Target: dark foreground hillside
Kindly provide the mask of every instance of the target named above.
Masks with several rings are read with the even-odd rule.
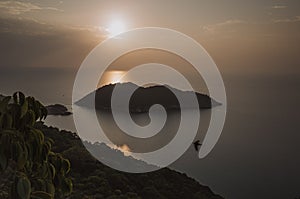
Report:
[[[40,123],[37,127],[42,129],[46,136],[50,137],[54,140],[53,151],[62,153],[64,157],[69,159],[71,163],[71,175],[73,182],[73,192],[70,198],[74,199],[93,198],[132,198],[155,199],[163,198],[180,199],[221,199],[222,197],[214,194],[208,187],[200,185],[198,182],[193,179],[188,177],[184,174],[166,168],[153,172],[141,174],[132,174],[120,172],[110,168],[104,165],[91,156],[85,148],[76,134],[65,130],[60,131],[56,128],[46,126]]]

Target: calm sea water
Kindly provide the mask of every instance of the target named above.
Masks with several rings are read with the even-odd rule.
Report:
[[[259,75],[223,74],[228,98],[228,109],[226,123],[219,141],[211,153],[204,159],[198,159],[197,154],[191,146],[181,158],[174,163],[171,167],[183,172],[196,179],[202,184],[209,186],[213,191],[227,198],[237,199],[268,198],[278,199],[287,198],[293,198],[300,195],[299,187],[300,183],[300,108],[300,80],[299,75],[273,75],[269,74]],[[19,90],[36,97],[46,104],[59,103],[70,105],[73,82],[75,75],[75,71],[42,69],[21,70],[3,70],[0,75],[1,93],[10,94],[14,91]],[[64,129],[75,130],[72,117],[57,117],[49,116],[46,122]],[[202,113],[203,124],[196,138],[202,139],[205,129],[205,125],[209,120],[209,113]],[[141,116],[140,121],[146,119]]]

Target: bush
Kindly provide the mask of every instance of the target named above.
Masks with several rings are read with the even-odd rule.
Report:
[[[8,178],[7,170],[12,178],[12,182],[10,187],[10,191],[4,191],[1,196],[17,199],[42,198],[63,198],[71,193],[72,189],[72,181],[67,176],[70,170],[70,162],[58,153],[54,153],[51,149],[53,142],[51,139],[45,137],[42,131],[35,127],[36,121],[45,119],[47,115],[47,110],[40,102],[31,97],[25,97],[23,93],[17,92],[12,97],[8,96],[0,100],[0,174],[1,180]]]

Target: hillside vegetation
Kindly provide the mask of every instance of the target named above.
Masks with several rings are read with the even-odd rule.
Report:
[[[222,197],[214,194],[208,187],[200,185],[198,182],[184,174],[165,168],[154,172],[139,174],[131,174],[118,171],[104,165],[91,156],[76,133],[70,132],[53,127],[46,126],[43,122],[47,115],[47,109],[38,101],[31,97],[26,97],[21,93],[16,93],[11,97],[3,97],[0,101],[0,198],[23,199],[35,198],[38,199],[67,198],[71,199],[104,198],[111,199],[115,198],[148,199],[163,199],[167,198],[174,199],[221,199]],[[103,144],[95,144],[89,143],[89,148],[102,149]],[[119,156],[121,151],[105,148],[105,150],[112,150],[108,153],[118,153]]]
[[[214,194],[208,187],[200,185],[198,182],[184,174],[175,171],[170,169],[166,168],[153,172],[141,174],[131,174],[117,171],[104,165],[91,156],[87,150],[84,147],[81,141],[75,133],[69,132],[64,130],[60,131],[58,128],[48,127],[39,122],[39,128],[44,132],[46,136],[54,140],[53,150],[61,154],[70,160],[72,168],[70,174],[73,181],[73,192],[70,198],[78,199],[85,198],[142,198],[146,199],[163,198],[181,199],[185,198],[192,199],[221,199],[222,197]]]

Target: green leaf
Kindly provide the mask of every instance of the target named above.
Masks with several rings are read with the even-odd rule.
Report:
[[[42,145],[44,141],[44,135],[40,130],[32,128],[31,130],[30,130],[35,139],[39,146],[43,146]]]
[[[18,154],[17,163],[18,169],[22,169],[24,166],[26,162],[28,157],[28,153],[26,149],[21,147],[21,144],[20,146],[22,150],[21,149],[19,156]]]
[[[26,143],[26,145],[28,152],[28,158],[31,160],[35,159],[34,158],[34,150],[31,144],[30,143]]]
[[[1,149],[2,147],[3,152],[8,148],[10,147],[11,142],[13,135],[14,137],[15,132],[11,130],[5,130],[1,132],[2,134],[0,141]]]
[[[13,99],[14,103],[16,103],[17,105],[18,101],[18,95],[17,97],[18,93],[16,91],[13,95]]]
[[[22,152],[22,148],[19,142],[13,142],[11,145],[11,155],[14,161],[18,162],[18,158],[21,154]]]
[[[26,99],[31,110],[32,108],[33,110],[34,100],[35,102],[34,98],[29,96],[30,97],[26,97]]]
[[[38,101],[34,101],[33,108],[34,111],[36,116],[36,119],[41,119],[41,112],[40,103]]]
[[[65,195],[69,195],[72,191],[73,187],[73,183],[72,182],[69,178],[65,178],[65,180],[63,180],[63,182],[61,186],[62,189],[65,194]]]
[[[30,181],[25,177],[20,177],[17,184],[17,192],[19,196],[23,199],[28,199],[30,198],[31,186]]]
[[[19,100],[19,102],[22,106],[24,104],[25,100],[25,96],[22,92],[18,92]]]
[[[26,115],[27,125],[32,126],[35,124],[36,118],[35,114],[33,110],[28,110],[28,114]]]
[[[6,113],[3,117],[3,128],[12,128],[13,119],[11,115],[7,114]]]
[[[56,170],[53,164],[52,163],[48,163],[51,165],[49,165],[50,171],[52,178],[53,180],[56,174]]]
[[[18,104],[23,105],[23,104],[25,101],[25,95],[21,92],[15,92],[13,95],[13,99],[15,104]]]
[[[8,162],[7,158],[4,153],[2,149],[0,149],[0,165],[2,170],[5,170],[7,168],[7,164]]]
[[[31,198],[36,199],[53,199],[53,196],[52,198],[51,194],[41,191],[36,191],[31,193]]]
[[[27,112],[28,110],[28,104],[27,100],[25,100],[21,107],[21,116],[19,117],[23,118]]]
[[[2,112],[3,113],[5,109],[6,109],[8,104],[11,99],[11,97],[9,96],[6,97],[1,100],[3,101],[0,101],[0,112]]]
[[[44,180],[47,176],[48,174],[48,168],[46,164],[44,162],[41,166],[40,170],[41,174],[41,176]]]
[[[56,154],[53,159],[54,159],[54,162],[53,162],[55,166],[57,172],[60,172],[61,171],[62,163],[62,157],[58,154]]]
[[[51,194],[52,197],[54,197],[55,192],[55,188],[53,184],[51,183],[47,183],[47,191],[50,195]]]
[[[70,161],[66,159],[63,159],[62,162],[62,168],[64,169],[65,173],[68,173],[70,170]]]
[[[51,150],[51,145],[52,147],[51,140],[50,142],[48,138],[47,140],[44,144],[47,152],[49,153]]]

